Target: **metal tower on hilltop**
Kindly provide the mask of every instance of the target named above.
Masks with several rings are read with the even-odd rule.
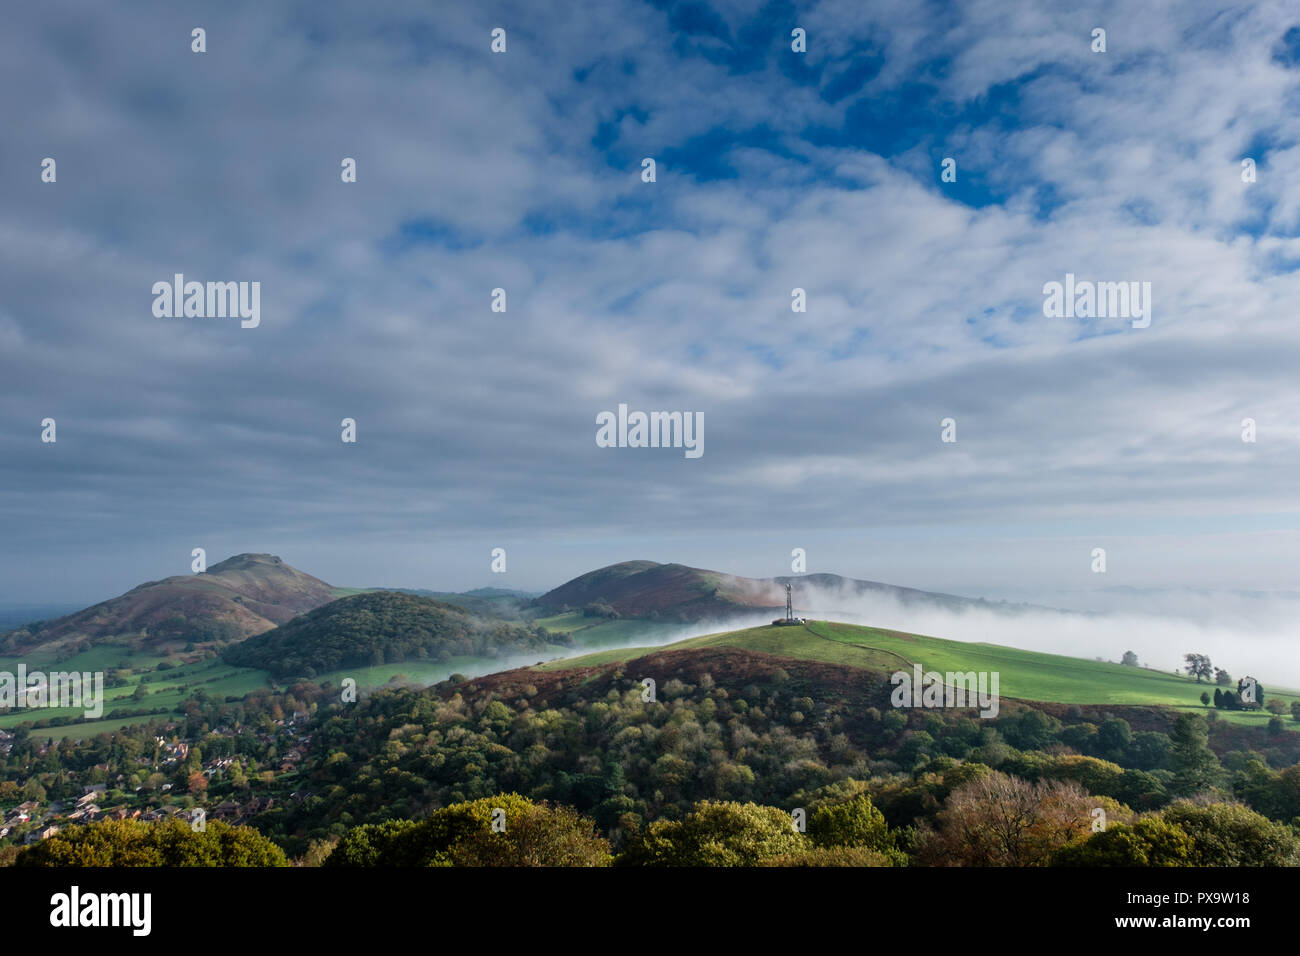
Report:
[[[788,583],[785,585],[786,593],[785,617],[782,619],[776,619],[771,623],[775,626],[782,626],[801,625],[806,623],[806,619],[794,617],[792,605],[792,585]]]

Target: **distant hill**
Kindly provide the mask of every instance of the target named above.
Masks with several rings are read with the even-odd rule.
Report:
[[[19,626],[31,624],[42,625],[49,620],[67,615],[81,609],[85,605],[77,604],[51,604],[47,605],[27,604],[0,604],[0,635]]]
[[[784,610],[786,582],[791,584],[795,608],[814,612],[826,617],[837,602],[850,603],[868,596],[893,598],[903,604],[959,609],[978,606],[1013,611],[1022,606],[997,604],[952,595],[847,578],[834,574],[812,574],[755,579],[681,565],[640,560],[620,563],[583,574],[537,598],[535,605],[547,613],[607,607],[625,618],[688,622],[735,617]]]
[[[257,635],[334,599],[329,584],[297,570],[270,554],[240,554],[209,567],[205,572],[144,583],[119,596],[75,613],[15,630],[0,637],[0,653],[19,654],[39,649],[63,656],[87,645],[125,638],[141,648],[158,651],[174,646],[226,643]]]
[[[544,648],[549,640],[539,632],[514,623],[484,619],[455,606],[427,597],[396,591],[369,591],[335,601],[272,630],[225,649],[222,657],[232,665],[266,669],[278,677],[309,677],[346,667],[363,667],[421,659],[445,660],[460,656],[489,657]]]
[[[464,592],[447,592],[428,589],[393,587],[347,587],[334,589],[336,597],[349,597],[357,594],[384,591],[427,597],[456,606],[476,615],[510,621],[521,622],[528,616],[525,612],[539,593],[489,587],[479,588]]]

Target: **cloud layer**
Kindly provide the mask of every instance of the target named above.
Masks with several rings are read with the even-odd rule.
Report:
[[[490,548],[509,549],[508,586],[542,588],[609,561],[648,556],[756,575],[786,573],[791,547],[807,548],[812,569],[966,593],[1094,588],[1090,550],[1108,548],[1107,585],[1287,588],[1298,545],[1294,477],[1300,467],[1300,393],[1294,371],[1300,193],[1295,187],[1300,36],[1281,3],[1104,5],[1086,13],[1027,3],[881,4],[599,3],[560,18],[541,5],[230,3],[202,13],[151,2],[108,11],[54,1],[18,10],[0,40],[0,98],[9,133],[0,144],[0,599],[96,598],[188,567],[189,549],[271,551],[336,583],[466,587],[487,583]],[[1042,286],[1067,274],[1153,283],[1153,323],[1044,318]],[[262,324],[152,317],[150,286],[179,272],[192,279],[261,281]],[[595,415],[618,405],[705,413],[706,454],[595,447]],[[58,420],[58,444],[39,442],[42,418]],[[357,419],[358,444],[339,442],[342,418]],[[39,182],[44,156],[58,160],[58,183]],[[488,50],[495,26],[508,29],[507,53]],[[794,26],[808,31],[808,53],[790,52]],[[358,182],[340,182],[342,158],[357,159]],[[942,158],[957,159],[958,182],[940,182]],[[508,312],[490,311],[491,289],[507,289]],[[207,29],[207,53],[190,52],[193,27]],[[957,443],[939,442],[944,417],[957,420]],[[808,312],[791,313],[792,288],[807,290]],[[1241,182],[1241,158],[1256,160],[1258,182]],[[1088,49],[1096,26],[1107,29],[1107,53]],[[1245,417],[1258,421],[1258,442],[1240,441]],[[645,156],[657,158],[657,182],[639,178]]]

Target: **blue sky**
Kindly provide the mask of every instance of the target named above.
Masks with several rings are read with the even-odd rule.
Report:
[[[559,15],[542,4],[141,3],[109,10],[56,1],[15,10],[0,42],[0,169],[0,602],[94,600],[189,567],[189,552],[269,551],[336,584],[546,588],[592,567],[638,557],[758,574],[788,573],[791,548],[807,549],[810,569],[961,593],[1040,595],[1102,587],[1290,588],[1300,543],[1294,477],[1300,470],[1300,414],[1294,310],[1300,262],[1300,20],[1280,4],[1105,3],[1069,10],[1047,3],[598,3]],[[153,317],[151,285],[179,271],[191,279],[260,281],[262,324]],[[1153,283],[1153,323],[1044,318],[1042,286],[1065,276]],[[596,447],[595,415],[619,405],[704,413],[706,453]],[[507,547],[509,574],[488,573],[491,548]],[[341,418],[358,420],[357,445],[339,442]],[[1090,572],[1092,548],[1108,548],[1108,574]],[[40,443],[42,418],[58,420],[58,443]],[[507,29],[507,53],[489,51],[492,28]],[[340,182],[342,158],[357,159],[358,182]],[[45,156],[57,159],[58,183],[39,181]],[[193,27],[207,29],[207,53],[190,52]],[[957,420],[957,443],[939,442],[943,418]],[[492,289],[507,289],[507,313],[490,311]],[[790,312],[793,288],[807,290],[807,313]],[[1239,440],[1244,417],[1257,420],[1258,442]],[[641,182],[642,158],[656,158],[657,182]],[[957,160],[957,182],[940,181],[943,157]],[[1090,51],[1093,28],[1107,30],[1107,52]],[[793,28],[807,31],[807,53],[790,50]],[[1246,156],[1257,161],[1257,182],[1240,180]]]

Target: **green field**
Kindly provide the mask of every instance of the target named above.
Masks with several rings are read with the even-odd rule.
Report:
[[[646,621],[585,618],[578,611],[537,620],[549,630],[569,635],[578,647],[598,648],[594,652],[537,665],[539,670],[553,671],[625,661],[663,650],[730,646],[766,654],[888,672],[920,664],[925,670],[999,673],[999,695],[1011,699],[1099,705],[1160,705],[1206,713],[1199,696],[1214,686],[1171,673],[982,643],[969,643],[867,627],[820,621],[789,628],[764,626],[701,636],[666,645],[599,648],[669,634],[673,626]],[[200,688],[213,698],[239,697],[270,685],[265,671],[233,667],[219,660],[200,661],[160,672],[152,669],[165,657],[130,654],[122,645],[102,644],[62,662],[24,657],[28,670],[105,671],[125,665],[135,671],[126,687],[105,687],[104,719],[36,730],[36,734],[53,737],[86,736],[163,716],[108,717],[116,708],[162,710],[178,715],[184,703]],[[507,659],[460,657],[445,661],[417,660],[376,666],[345,668],[313,679],[339,685],[343,678],[353,678],[363,690],[400,680],[427,686],[458,672],[475,677],[575,650],[554,644],[544,650]],[[82,715],[76,708],[44,708],[39,710],[19,709],[0,715],[0,730],[35,720]],[[1271,715],[1266,712],[1215,711],[1220,720],[1263,727]],[[1300,694],[1271,686],[1261,674],[1267,699],[1278,698],[1289,706]],[[19,660],[0,658],[0,670],[16,672]],[[148,694],[139,701],[132,697],[142,679]],[[1288,716],[1286,728],[1300,730]]]
[[[364,593],[370,593],[379,589],[373,588],[351,587],[335,587],[331,589],[331,596],[336,599],[353,596]]]
[[[570,635],[578,646],[597,648],[612,644],[622,644],[635,639],[652,640],[665,637],[682,626],[634,618],[626,619],[610,619],[586,617],[580,612],[573,611],[549,617],[539,618],[532,622],[554,633]]]
[[[112,718],[108,716],[116,709],[163,711],[179,714],[184,703],[200,689],[213,698],[242,697],[255,690],[269,686],[266,672],[229,666],[218,659],[180,665],[165,671],[153,670],[164,657],[147,655],[129,655],[122,646],[102,644],[62,661],[55,662],[34,654],[21,659],[28,671],[65,672],[105,672],[124,666],[134,671],[125,686],[104,687],[103,719],[65,726],[36,728],[35,734],[60,739],[66,736],[86,736],[134,723],[141,723],[164,716],[159,714]],[[83,717],[84,709],[47,707],[38,709],[18,708],[0,716],[0,729],[8,729],[23,723],[62,717]],[[0,670],[16,674],[20,660],[0,657]],[[145,696],[137,701],[133,695],[142,682],[146,690]]]
[[[1204,690],[1213,694],[1213,685],[1170,673],[983,643],[969,643],[832,622],[811,622],[803,627],[780,628],[765,626],[693,638],[662,647],[638,647],[605,651],[541,665],[540,670],[558,670],[630,660],[662,650],[725,646],[819,662],[891,671],[919,664],[927,670],[947,672],[998,672],[1000,696],[1013,699],[1082,704],[1159,705],[1206,712],[1198,697]],[[1271,715],[1266,712],[1217,712],[1220,719],[1264,726]],[[1271,687],[1262,675],[1265,699],[1279,698],[1289,706],[1300,694]],[[1300,729],[1288,716],[1287,728]]]

